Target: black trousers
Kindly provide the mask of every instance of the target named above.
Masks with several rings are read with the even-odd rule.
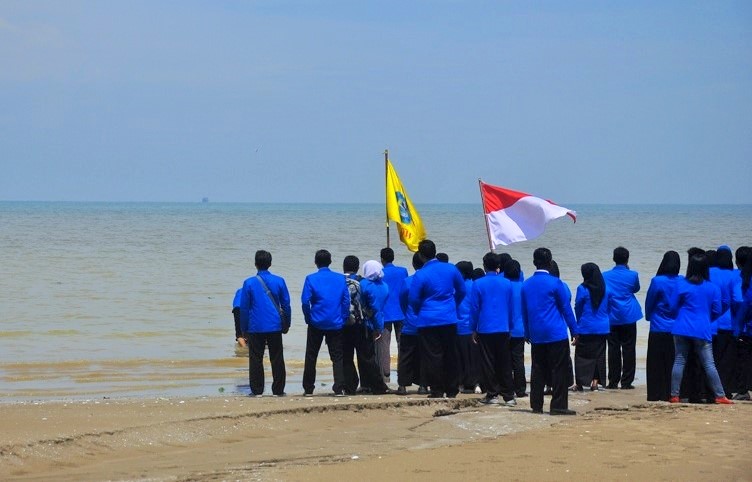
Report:
[[[476,385],[480,383],[481,374],[480,361],[480,350],[479,345],[473,342],[472,335],[457,335],[457,343],[460,366],[460,383],[464,389],[473,390]]]
[[[275,333],[248,333],[247,338],[249,350],[249,378],[251,393],[258,395],[263,393],[265,384],[264,375],[263,358],[266,346],[268,346],[273,379],[272,388],[272,393],[276,395],[281,395],[284,391],[286,380],[286,371],[283,352],[282,335],[279,331]]]
[[[519,396],[526,394],[527,385],[524,361],[524,353],[525,343],[524,338],[512,337],[510,339],[510,348],[512,368],[513,384],[516,395]]]
[[[610,334],[608,336],[608,382],[611,387],[617,386],[620,382],[622,387],[632,385],[635,376],[636,364],[636,323],[622,325],[612,325]]]
[[[399,347],[398,364],[398,385],[406,387],[415,384],[421,386],[425,386],[421,372],[421,366],[419,342],[418,335],[401,333],[401,339]]]
[[[419,337],[422,369],[426,377],[425,381],[430,387],[432,396],[455,396],[459,391],[458,387],[459,383],[458,358],[456,343],[456,324],[419,328]]]
[[[737,372],[735,392],[743,394],[752,389],[752,336],[742,335],[737,342]]]
[[[388,388],[381,377],[376,358],[375,349],[372,333],[364,325],[359,324],[343,327],[343,361],[344,389],[346,393],[355,393],[359,385],[377,394],[385,393]],[[357,371],[354,360],[355,356],[357,360]]]
[[[736,365],[737,359],[737,343],[732,331],[719,329],[717,333],[713,338],[713,354],[716,367],[725,393],[728,398],[732,396],[737,367]]]
[[[569,340],[565,340],[549,343],[532,344],[531,352],[532,358],[532,363],[530,397],[530,404],[532,409],[538,411],[543,409],[544,389],[546,374],[550,374],[552,382],[553,394],[550,404],[550,409],[568,409],[568,381],[571,376]]]
[[[597,334],[580,334],[575,350],[575,358],[574,362],[575,374],[575,383],[580,386],[585,387],[589,387],[595,379],[602,381],[599,377],[599,361],[606,348],[606,339],[607,335]]]
[[[648,341],[646,367],[647,401],[668,401],[670,397],[671,374],[674,362],[675,352],[675,348],[672,334],[665,332],[656,332],[650,331]]]
[[[515,395],[512,376],[511,354],[509,346],[509,332],[501,333],[478,334],[481,357],[481,368],[486,389],[486,396],[489,398],[501,395],[505,401],[513,400]]]
[[[305,393],[312,393],[315,387],[316,371],[316,364],[321,345],[325,338],[332,366],[334,382],[332,388],[335,393],[344,392],[345,384],[343,366],[343,330],[321,330],[309,324],[307,330],[307,336],[303,380],[303,386]]]

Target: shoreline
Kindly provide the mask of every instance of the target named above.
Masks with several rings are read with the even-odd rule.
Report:
[[[537,453],[551,460],[540,465],[521,465],[515,478],[530,479],[608,479],[621,477],[605,462],[619,452],[636,460],[620,468],[631,478],[659,479],[636,459],[676,470],[676,479],[707,480],[714,478],[746,479],[752,466],[745,457],[752,438],[747,428],[752,420],[752,403],[739,403],[730,407],[645,402],[644,386],[634,390],[570,393],[570,407],[579,413],[574,418],[532,414],[526,397],[514,408],[480,406],[478,395],[461,395],[456,399],[430,399],[413,394],[403,397],[397,395],[337,397],[328,395],[249,398],[243,396],[28,402],[2,405],[3,415],[0,425],[4,438],[0,451],[0,478],[46,480],[259,480],[321,480],[351,476],[367,480],[384,480],[396,477],[422,479],[492,478]],[[701,450],[707,463],[721,464],[712,473],[690,471],[684,460],[661,455],[664,448],[671,452]],[[588,449],[598,456],[581,462],[600,467],[598,471],[584,472],[567,458],[566,451],[582,452]],[[583,437],[585,430],[602,435],[582,447],[562,447]],[[725,453],[721,459],[711,460],[715,450]]]

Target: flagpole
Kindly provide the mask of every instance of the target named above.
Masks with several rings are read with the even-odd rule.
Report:
[[[387,248],[391,247],[390,246],[390,227],[388,211],[388,201],[387,197],[388,195],[387,191],[388,183],[388,148],[384,152],[385,179],[385,216],[386,234]]]
[[[488,219],[485,213],[485,198],[482,186],[482,179],[478,177],[479,186],[481,197],[482,203],[482,207],[484,219],[484,223],[486,227],[487,234],[489,245],[489,250],[494,251],[492,246],[490,230],[488,224]]]

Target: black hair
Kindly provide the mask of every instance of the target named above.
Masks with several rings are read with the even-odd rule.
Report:
[[[272,256],[270,252],[263,250],[259,250],[255,252],[255,257],[254,264],[258,270],[268,270],[271,265],[272,261]]]
[[[687,269],[686,278],[688,282],[695,284],[700,284],[704,281],[709,281],[709,270],[707,256],[704,254],[697,254],[690,257]]]
[[[560,273],[558,265],[556,261],[552,259],[550,263],[549,274],[550,274],[558,278],[560,278]]]
[[[425,262],[422,256],[419,252],[415,252],[413,255],[412,260],[412,265],[414,269],[416,271],[420,269],[424,266]]]
[[[467,280],[472,278],[473,266],[472,262],[468,261],[460,261],[455,264],[456,267],[462,275],[463,279]]]
[[[547,248],[543,247],[539,247],[534,251],[533,256],[533,262],[536,268],[537,269],[548,270],[550,271],[552,259],[552,255],[551,251]]]
[[[627,265],[629,260],[629,252],[625,247],[619,246],[613,250],[613,260],[616,265]]]
[[[705,250],[702,249],[697,247],[693,247],[688,249],[687,253],[688,255],[688,259],[692,257],[693,256],[700,254],[705,254]]]
[[[359,258],[353,255],[349,255],[344,257],[343,264],[343,272],[348,273],[356,273],[359,268]]]
[[[680,257],[678,252],[670,250],[665,253],[657,271],[656,276],[664,275],[669,276],[675,276],[679,274],[681,265]]]
[[[716,266],[721,269],[728,270],[733,270],[733,258],[732,253],[728,250],[723,249],[717,251],[715,256]]]
[[[332,260],[331,258],[331,254],[328,250],[322,249],[315,252],[315,264],[318,268],[327,267],[331,264]]]
[[[499,266],[499,260],[497,255],[492,252],[487,252],[483,257],[482,261],[483,267],[486,272],[494,272],[498,270]]]
[[[380,250],[380,256],[383,263],[390,263],[394,261],[394,251],[391,247],[387,247]]]
[[[481,268],[475,268],[472,273],[472,279],[475,280],[482,278],[486,275],[485,271]]]
[[[581,273],[583,277],[583,281],[582,285],[589,291],[593,310],[597,310],[600,306],[605,294],[606,285],[599,267],[597,264],[590,262],[591,263],[586,263],[581,266]]]
[[[449,257],[446,253],[442,252],[440,252],[436,254],[436,259],[442,262],[448,263],[449,261]]]
[[[513,259],[509,259],[504,266],[503,271],[504,269],[504,276],[511,281],[519,281],[521,273],[521,268],[519,262]]]
[[[752,256],[748,256],[744,265],[741,270],[742,286],[743,293],[747,291],[750,285],[750,282],[752,278]]]
[[[436,247],[432,240],[427,239],[421,241],[418,246],[418,252],[423,256],[424,262],[426,262],[436,257]]]
[[[717,254],[716,250],[712,250],[707,250],[706,249],[705,254],[707,258],[709,267],[717,267],[716,254]]]
[[[745,266],[746,262],[749,258],[752,251],[752,248],[745,246],[740,246],[735,253],[735,259],[737,268],[741,269]]]
[[[496,255],[498,263],[499,269],[503,270],[503,269],[507,262],[511,260],[513,258],[507,253],[500,253]]]

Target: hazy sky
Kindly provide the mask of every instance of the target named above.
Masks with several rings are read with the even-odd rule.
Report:
[[[386,147],[413,202],[479,202],[477,179],[568,203],[709,202],[752,203],[752,1],[631,1],[627,2],[373,1],[72,1],[0,0],[0,200],[198,201],[206,195],[213,201],[326,202],[380,202],[383,198],[383,152]]]

